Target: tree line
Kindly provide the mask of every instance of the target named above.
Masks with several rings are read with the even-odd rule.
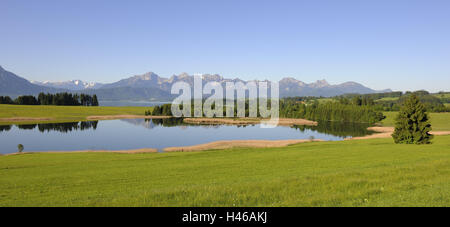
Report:
[[[306,130],[313,130],[318,132],[336,136],[345,138],[348,137],[356,137],[369,135],[374,132],[368,130],[367,128],[371,126],[371,124],[361,123],[346,122],[326,121],[320,121],[318,125],[314,126],[304,125],[298,125],[290,127],[303,132]]]
[[[279,105],[279,116],[283,118],[300,118],[318,121],[354,122],[374,123],[380,121],[385,118],[381,111],[377,111],[374,107],[368,104],[363,106],[363,102],[332,102],[325,102],[321,103],[316,100],[311,104],[306,103],[295,98],[285,98],[280,100]],[[144,115],[165,116],[172,116],[171,108],[171,104],[165,104],[160,106],[156,106],[151,110],[146,111]],[[245,117],[249,117],[249,100],[245,100]],[[237,101],[234,102],[234,116],[237,117]],[[194,104],[191,104],[191,116],[194,116]],[[226,105],[223,106],[223,116],[226,117]],[[259,111],[258,107],[257,117],[261,117],[261,113]],[[270,108],[270,99],[268,103]],[[204,112],[202,116],[206,116]],[[214,110],[214,103],[212,107]]]
[[[145,115],[148,116],[152,115],[155,116],[172,116],[171,106],[173,106],[170,104],[164,104],[160,106],[156,106],[151,110],[145,111]]]
[[[348,122],[373,123],[379,122],[386,117],[381,112],[376,110],[373,106],[367,105],[361,105],[350,102],[343,103],[337,102],[325,102],[321,103],[316,100],[311,104],[308,104],[290,99],[283,99],[280,103],[280,117],[293,118],[301,118],[316,121],[325,121]]]
[[[65,92],[63,93],[58,93],[54,94],[46,93],[40,93],[37,97],[29,95],[20,96],[13,100],[8,96],[0,96],[0,104],[4,104],[27,105],[46,105],[69,106],[98,106],[99,104],[98,99],[96,95],[78,94],[74,94]]]
[[[405,102],[409,97],[413,95],[417,96],[420,101],[425,107],[427,111],[432,112],[450,112],[450,108],[445,106],[444,103],[449,103],[450,100],[446,97],[444,92],[438,93],[443,97],[439,98],[431,94],[427,91],[421,90],[420,91],[408,92],[410,91],[404,93],[400,92],[393,92],[373,94],[365,94],[363,95],[351,94],[334,97],[334,99],[342,103],[345,102],[351,103],[359,105],[367,105],[374,106],[376,110],[383,111],[399,111]],[[394,98],[392,99],[387,99],[383,100],[382,98]]]

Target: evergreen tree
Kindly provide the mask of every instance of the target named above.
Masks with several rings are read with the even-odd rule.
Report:
[[[162,111],[160,106],[155,106],[153,110],[152,115],[159,116],[162,114]]]
[[[92,98],[93,99],[92,104],[92,106],[99,106],[98,98],[97,97],[95,93]]]
[[[14,101],[8,96],[0,96],[0,104],[14,104]]]
[[[22,153],[23,149],[24,151],[24,146],[22,144],[18,144],[18,152],[21,153]]]
[[[421,103],[418,97],[413,93],[408,99],[406,99],[396,119],[395,130],[392,136],[394,139],[395,143],[418,144],[428,144],[432,142],[430,141],[433,137],[429,132],[431,131],[431,127],[428,116],[426,112],[425,106]]]

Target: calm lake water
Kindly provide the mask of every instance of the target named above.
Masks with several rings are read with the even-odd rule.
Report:
[[[369,125],[361,124],[319,123],[319,126],[297,126],[291,127],[281,126],[269,129],[262,128],[258,125],[239,126],[221,125],[210,126],[190,125],[184,124],[181,119],[148,120],[142,119],[124,119],[122,120],[114,120],[79,122],[48,124],[14,125],[0,126],[0,153],[4,154],[16,152],[18,144],[23,144],[26,151],[65,151],[94,149],[117,150],[147,148],[155,148],[160,149],[173,146],[187,146],[211,142],[219,140],[243,140],[252,139],[271,140],[294,139],[308,139],[312,137],[325,140],[341,140],[347,137],[371,134],[366,129]]]
[[[127,100],[121,101],[115,101],[99,100],[99,105],[102,106],[141,106],[148,107],[165,104],[170,103],[172,102],[149,101],[131,101]]]

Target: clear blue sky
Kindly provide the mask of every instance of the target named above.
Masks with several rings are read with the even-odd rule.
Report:
[[[249,79],[266,79],[276,80],[289,76],[308,82],[325,78],[331,83],[355,81],[376,89],[415,90],[423,88],[433,91],[450,90],[450,1],[446,0],[344,1],[242,1],[223,0],[219,1],[102,1],[96,0],[50,1],[0,0],[0,66],[31,80],[47,80],[54,81],[74,79],[103,82],[112,82],[126,77],[151,71],[166,77],[183,72],[194,73],[218,73],[226,77]]]

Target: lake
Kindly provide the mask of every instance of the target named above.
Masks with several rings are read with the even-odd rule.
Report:
[[[62,151],[85,150],[118,150],[148,148],[156,148],[160,150],[167,147],[196,145],[221,140],[274,140],[297,139],[307,139],[313,138],[333,141],[342,140],[347,137],[367,135],[371,133],[366,129],[369,125],[365,124],[321,123],[317,126],[279,126],[275,128],[262,128],[258,125],[237,126],[231,125],[191,125],[183,123],[181,119],[124,119],[120,120],[91,121],[48,124],[12,125],[6,125],[0,126],[0,153],[4,154],[17,152],[17,144],[24,144],[25,151]]]
[[[114,101],[103,100],[99,100],[99,105],[102,106],[141,106],[148,107],[166,104],[172,102],[156,101],[134,101],[130,100]]]

